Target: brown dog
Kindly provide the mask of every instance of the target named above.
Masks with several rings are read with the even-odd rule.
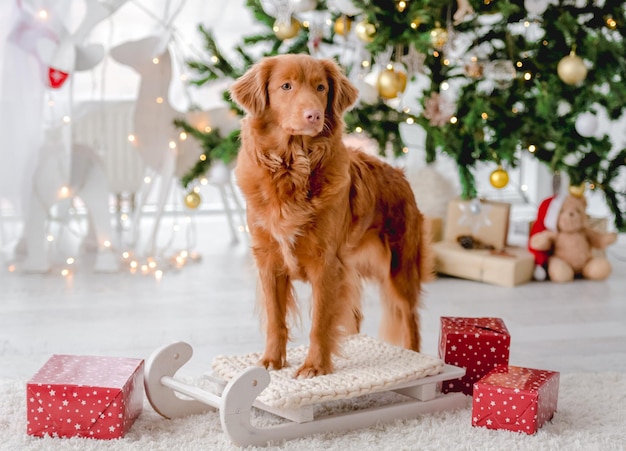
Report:
[[[309,353],[296,374],[299,378],[332,373],[332,355],[338,352],[341,335],[359,332],[362,316],[360,311],[361,277],[372,278],[380,282],[384,306],[381,334],[386,339],[418,352],[420,345],[418,306],[422,282],[433,277],[432,260],[424,228],[423,218],[416,205],[413,193],[402,172],[374,157],[346,147],[342,142],[343,114],[357,99],[358,92],[332,60],[318,60],[306,55],[284,55],[262,59],[232,85],[231,97],[246,110],[241,133],[242,144],[236,168],[237,181],[247,201],[247,220],[252,240],[252,248],[259,272],[262,302],[266,319],[266,345],[261,364],[278,369],[286,365],[286,348],[289,335],[287,316],[296,309],[292,281],[297,279],[311,282],[313,299]]]

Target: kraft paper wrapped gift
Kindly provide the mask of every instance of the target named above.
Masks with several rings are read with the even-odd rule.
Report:
[[[439,358],[449,364],[466,368],[466,374],[461,378],[442,382],[442,392],[462,392],[467,395],[471,395],[474,383],[487,374],[494,368],[500,365],[508,365],[510,349],[510,335],[504,321],[499,318],[481,317],[477,318],[457,317],[441,317],[440,322],[439,349]]]
[[[474,199],[469,201],[453,200],[449,202],[443,235],[443,241],[456,243],[459,236],[468,235],[486,244],[494,246],[497,250],[502,249],[506,246],[509,226],[510,204],[508,203]]]
[[[143,405],[143,360],[126,358],[62,355],[53,355],[37,373],[27,382],[27,433],[34,436],[71,437],[85,437],[99,439],[113,439],[123,437],[141,412]]]
[[[474,384],[472,408],[472,425],[485,427],[491,429],[501,429],[530,434],[534,434],[548,421],[552,418],[557,409],[559,378],[558,372],[511,366],[502,366],[494,369],[484,377]]]
[[[531,281],[534,267],[534,256],[524,248],[509,246],[500,251],[493,251],[481,249],[465,249],[459,243],[444,241],[433,243],[436,260],[437,271],[442,274],[503,286],[511,287]]]

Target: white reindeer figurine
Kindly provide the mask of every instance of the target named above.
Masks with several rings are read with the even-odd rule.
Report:
[[[33,179],[31,199],[24,223],[23,235],[18,247],[25,249],[26,257],[19,267],[26,272],[48,272],[52,266],[47,251],[46,226],[51,208],[65,200],[80,197],[87,208],[89,228],[88,236],[95,235],[97,251],[94,271],[116,271],[120,265],[113,252],[111,219],[109,211],[109,199],[106,178],[102,165],[93,149],[88,146],[77,144],[64,145],[61,129],[47,130],[46,142],[41,148]],[[42,38],[36,43],[37,56],[46,70],[51,88],[60,88],[70,74],[75,71],[91,69],[99,63],[105,52],[100,44],[82,45],[84,40],[95,26],[119,8],[127,0],[113,0],[109,3],[87,0],[85,16],[75,32],[71,33],[63,26],[53,32],[58,39]],[[33,17],[31,26],[47,26]],[[61,22],[57,19],[56,26]]]
[[[110,54],[119,63],[130,67],[140,75],[141,80],[134,113],[134,123],[133,144],[149,168],[161,176],[160,190],[158,194],[156,217],[149,237],[147,249],[150,255],[154,255],[160,223],[173,179],[184,175],[198,160],[202,152],[201,147],[192,139],[180,140],[180,131],[172,124],[175,118],[185,118],[188,122],[202,127],[209,126],[225,135],[240,127],[238,117],[227,108],[223,107],[207,111],[197,111],[185,113],[178,112],[170,103],[168,93],[172,78],[172,64],[167,37],[159,36],[151,36],[139,40],[124,43],[111,49]],[[228,195],[234,200],[236,209],[241,212],[230,178],[230,172],[223,164],[215,163],[207,175],[208,181],[219,188],[231,230],[233,240],[238,240],[232,211],[229,204]],[[135,217],[136,231],[143,208],[153,183],[140,198]]]

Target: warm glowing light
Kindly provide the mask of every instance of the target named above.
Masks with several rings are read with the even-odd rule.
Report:
[[[524,27],[528,28],[530,26],[530,22],[526,20],[525,22],[524,20]]]
[[[149,176],[145,176],[147,177],[144,177],[144,183],[146,184],[150,184],[151,182],[151,178]]]
[[[408,147],[403,147],[402,150],[402,152],[406,154],[406,152],[407,154],[409,150]]]
[[[530,72],[526,72],[524,75],[524,79],[528,81],[529,80],[532,78],[532,74]]]
[[[488,115],[486,112],[484,112],[481,114],[481,118],[484,120],[487,120],[489,116]]]
[[[153,64],[157,65],[158,63],[159,65],[159,59],[160,58],[156,57],[152,59]]]
[[[122,256],[124,259],[128,259],[130,257],[130,253],[128,251],[124,251],[122,254]]]
[[[155,261],[151,261],[148,263],[148,267],[152,269],[153,269],[157,267],[157,263]]]
[[[414,119],[412,117],[408,117],[410,118],[407,118],[406,123],[409,124],[414,124]]]
[[[129,217],[127,213],[122,213],[120,217],[120,218],[122,221],[126,221],[130,218]]]
[[[138,262],[133,260],[133,261],[130,262],[130,266],[132,269],[136,269],[138,266]]]
[[[407,4],[406,1],[402,0],[400,0],[397,5],[397,8],[399,12],[403,12],[406,8]]]
[[[356,132],[358,133],[362,133],[363,131],[362,127],[358,126],[355,129]]]
[[[103,243],[103,246],[106,248],[110,248],[111,246],[111,242],[109,240],[105,240]]]
[[[8,271],[11,272],[15,272],[16,268],[16,266],[12,264],[8,266]]]
[[[442,91],[443,89],[444,91],[449,89],[449,85],[448,82],[444,82],[446,81],[442,82],[440,86]]]
[[[61,275],[65,277],[70,275],[70,271],[68,269],[64,269],[61,271]]]
[[[181,132],[179,135],[179,137],[181,141],[185,141],[187,138],[187,133],[185,132]]]
[[[200,181],[201,185],[207,185],[208,183],[208,179],[206,177],[202,177]]]
[[[66,259],[66,263],[69,265],[72,265],[75,261],[75,259],[71,257],[70,257]]]
[[[211,133],[212,129],[210,126],[205,126],[204,129],[205,133]]]
[[[435,50],[433,53],[434,58],[435,57],[439,57],[439,52]]]
[[[143,273],[147,273],[148,271],[148,266],[147,264],[143,264],[142,266],[141,264],[141,270]]]
[[[134,134],[129,134],[127,139],[128,139],[129,142],[134,143],[136,140],[136,138]]]
[[[213,63],[217,63],[219,62],[219,58],[218,57],[213,55],[211,58],[211,60]]]
[[[455,124],[458,122],[458,118],[456,116],[452,116],[450,119],[450,123]]]
[[[175,149],[176,147],[176,143],[174,141],[170,141],[168,145],[170,149]]]
[[[521,61],[517,61],[516,64],[517,67],[520,68],[522,67],[523,63]]]
[[[70,191],[69,187],[65,186],[64,186],[60,188],[59,193],[59,197],[62,198],[68,198],[70,195]]]
[[[48,13],[46,10],[42,9],[38,11],[37,15],[39,19],[43,20],[47,20],[48,18]]]
[[[180,252],[180,256],[183,258],[187,258],[189,254],[188,253],[186,250],[184,250]]]
[[[528,150],[532,153],[534,153],[536,150],[536,146],[531,144],[531,145],[528,146]]]
[[[609,16],[606,19],[606,23],[608,28],[611,29],[615,29],[617,25],[617,23],[613,17]]]
[[[182,81],[187,81],[188,77],[187,74],[181,74],[180,79]]]
[[[365,68],[369,67],[370,66],[370,62],[366,60],[363,60],[361,64],[362,67]]]
[[[522,184],[524,185],[521,185],[520,189],[524,192],[528,191],[528,186],[526,184]]]
[[[387,64],[386,69],[389,70],[393,70],[393,65],[391,64]]]
[[[162,104],[164,101],[165,100],[161,97],[157,97],[156,99],[156,103],[158,104]]]
[[[308,20],[307,22],[306,20],[302,22],[302,26],[305,28],[308,28],[310,24]]]
[[[202,161],[206,161],[207,157],[205,154],[201,154],[199,158],[201,162]]]
[[[450,65],[450,60],[446,58],[446,59],[443,60],[443,65],[447,66]]]
[[[193,190],[195,193],[199,193],[200,192],[200,188],[197,186],[196,185],[193,189]]]
[[[161,270],[156,270],[154,274],[156,280],[159,281],[162,279],[163,275],[163,271]]]
[[[63,117],[62,119],[63,123],[68,124],[72,121],[71,120],[70,116],[66,116],[68,115],[64,116]]]
[[[47,235],[47,237],[46,238],[48,242],[50,242],[54,241],[54,237],[51,235]]]

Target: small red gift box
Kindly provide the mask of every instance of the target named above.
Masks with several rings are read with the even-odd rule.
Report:
[[[472,426],[482,426],[492,429],[502,429],[530,434],[534,434],[544,423],[552,418],[557,408],[559,381],[559,373],[557,372],[511,366],[504,366],[496,368],[483,378],[474,384],[472,412]]]
[[[442,385],[442,392],[462,392],[467,395],[471,395],[474,383],[485,375],[495,367],[501,365],[509,365],[510,335],[502,319],[498,318],[479,318],[441,317],[441,327],[439,341],[439,357],[449,364],[466,368],[466,375],[459,379],[444,381]]]
[[[88,437],[100,439],[122,438],[143,409],[143,360],[126,358],[62,355],[53,355],[27,384],[27,434],[37,436],[49,435],[55,437]]]

